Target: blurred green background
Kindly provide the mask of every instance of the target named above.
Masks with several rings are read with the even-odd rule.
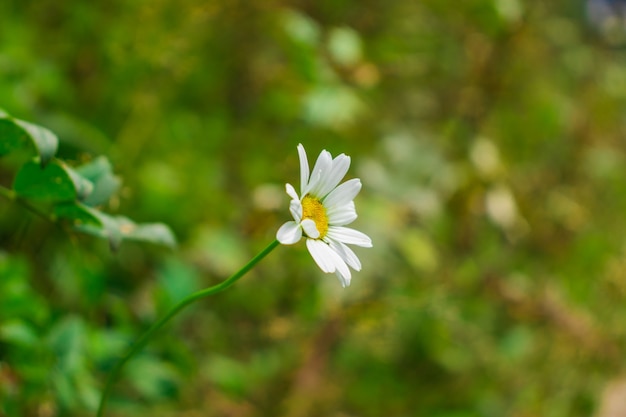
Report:
[[[106,154],[125,185],[103,210],[145,222],[169,223],[180,241],[176,251],[128,242],[113,254],[104,240],[69,233],[1,200],[0,204],[0,416],[92,416],[105,379],[120,354],[145,329],[183,296],[223,280],[274,238],[277,228],[290,217],[283,183],[300,181],[296,145],[303,142],[312,160],[323,149],[352,156],[350,175],[361,178],[365,186],[356,201],[359,218],[353,226],[373,237],[374,249],[356,249],[364,264],[348,289],[316,267],[303,244],[278,248],[231,290],[195,305],[167,326],[130,364],[114,388],[108,416],[328,416],[332,417],[611,416],[610,409],[626,413],[624,380],[626,333],[626,174],[625,158],[626,58],[616,16],[599,16],[591,26],[584,1],[469,0],[456,2],[436,0],[321,0],[313,1],[174,0],[0,1],[0,106],[14,116],[51,128],[61,140],[60,156],[76,164]],[[15,172],[0,161],[0,183],[9,186]]]

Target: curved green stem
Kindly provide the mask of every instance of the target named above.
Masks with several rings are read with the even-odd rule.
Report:
[[[195,301],[220,292],[228,288],[244,275],[279,244],[278,240],[274,240],[242,268],[224,281],[216,285],[196,292],[186,297],[176,305],[164,316],[156,322],[136,341],[125,355],[116,364],[108,378],[101,398],[97,413],[97,417],[102,417],[104,414],[105,406],[112,386],[126,362],[145,345],[152,335],[162,327],[179,312],[184,308]]]

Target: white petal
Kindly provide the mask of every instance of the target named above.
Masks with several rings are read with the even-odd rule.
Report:
[[[301,225],[307,235],[311,238],[316,239],[320,237],[320,233],[317,228],[315,222],[311,219],[304,219],[301,223]]]
[[[349,285],[351,277],[351,273],[347,265],[337,252],[336,252],[326,243],[320,240],[307,239],[307,248],[318,265],[324,272],[335,272],[340,279],[343,286]]]
[[[343,287],[345,287],[350,284],[351,276],[351,272],[346,263],[336,251],[334,251],[329,245],[330,252],[336,267],[335,273],[340,280]]]
[[[362,186],[360,180],[357,178],[347,181],[340,185],[332,191],[328,195],[323,201],[324,207],[331,208],[335,206],[343,205],[353,200],[359,192]]]
[[[299,223],[301,221],[303,210],[301,202],[299,200],[295,199],[296,200],[291,200],[290,205],[290,211],[295,221]]]
[[[290,245],[295,243],[299,241],[302,236],[302,230],[299,224],[293,221],[289,221],[282,225],[277,232],[276,237],[278,241],[282,244],[286,245]]]
[[[341,226],[346,225],[353,222],[357,217],[354,202],[349,203],[341,206],[336,206],[331,209],[327,210],[328,221],[330,225],[337,226]]]
[[[299,200],[299,197],[295,189],[291,184],[287,183],[286,186],[286,192],[291,198],[295,200]]]
[[[308,185],[309,179],[309,167],[306,152],[302,144],[298,144],[298,151],[300,163],[301,187],[301,194],[304,195],[304,192]]]
[[[355,211],[349,212],[351,211],[344,211],[346,212],[341,212],[331,217],[329,215],[329,224],[335,226],[344,226],[349,224],[356,220],[358,216]]]
[[[327,244],[320,240],[310,239],[306,239],[306,244],[309,251],[314,260],[322,271],[329,273],[335,272],[336,268],[333,255],[337,256],[335,252],[333,252]]]
[[[344,276],[338,271],[334,272],[340,281],[343,288],[344,288],[350,285],[351,277],[350,275],[346,276]]]
[[[323,173],[322,171],[318,171],[316,172],[312,172],[311,175],[309,182],[306,188],[303,189],[301,194],[304,196],[311,193],[311,190],[319,184],[322,179]]]
[[[340,242],[330,240],[329,244],[334,251],[352,268],[357,271],[361,271],[361,264],[359,259],[353,251],[346,245]]]
[[[370,238],[363,233],[353,229],[345,227],[337,226],[330,226],[327,235],[328,238],[334,240],[344,243],[349,244],[353,244],[358,246],[367,247],[372,247],[372,243]]]
[[[311,172],[311,177],[308,184],[307,188],[302,190],[302,195],[306,195],[307,193],[311,193],[312,195],[317,196],[316,191],[318,189],[319,185],[323,183],[326,176],[328,172],[331,167],[332,162],[332,158],[331,154],[327,150],[323,150],[320,154],[312,171]]]
[[[322,150],[319,155],[315,165],[312,172],[323,171],[325,171],[331,167],[332,161],[333,161],[332,156],[328,151],[324,150]]]
[[[337,265],[336,263],[337,268],[335,272],[337,276],[340,280],[344,288],[350,284],[351,278],[351,274],[350,270],[344,261],[337,255],[337,261],[336,259]]]
[[[332,207],[325,207],[327,215],[327,216],[331,216],[343,211],[356,211],[354,202],[350,200],[350,202],[344,205],[336,205]]]
[[[350,158],[344,154],[341,154],[334,159],[328,172],[324,177],[322,181],[318,186],[316,191],[317,195],[324,197],[336,187],[346,174],[350,165]]]

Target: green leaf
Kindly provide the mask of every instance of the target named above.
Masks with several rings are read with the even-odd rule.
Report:
[[[304,110],[307,121],[315,125],[333,128],[339,128],[354,122],[357,118],[364,108],[363,103],[356,93],[354,89],[340,85],[327,85],[313,88],[304,99]]]
[[[103,227],[102,221],[100,219],[100,214],[96,210],[78,202],[59,203],[54,207],[53,212],[57,217],[72,221],[74,225],[91,225],[97,227]]]
[[[84,233],[108,239],[112,250],[115,251],[119,248],[123,240],[127,240],[148,242],[172,248],[176,246],[176,239],[172,231],[167,225],[160,223],[155,223],[137,224],[131,220],[123,216],[111,216],[94,209],[89,209],[88,212],[98,218],[102,225],[90,224],[79,224],[75,225],[75,229]],[[88,209],[88,208],[82,205],[82,209]]]
[[[128,364],[127,369],[125,373],[131,383],[143,396],[151,399],[155,399],[173,395],[176,391],[179,379],[172,365],[151,356],[144,355],[135,359]]]
[[[246,383],[248,379],[248,375],[244,365],[240,362],[224,356],[213,355],[213,357],[208,363],[204,370],[213,383],[223,390],[234,396],[240,397],[245,395],[246,387]]]
[[[4,117],[0,113],[0,156],[8,154],[14,150],[27,145],[28,139],[24,131],[11,120]]]
[[[175,258],[170,258],[165,261],[158,275],[158,283],[163,290],[164,300],[169,310],[173,305],[200,288],[199,277],[195,269],[191,267],[187,264]]]
[[[162,223],[156,223],[132,224],[132,226],[127,223],[120,228],[125,239],[131,240],[148,242],[172,248],[177,247],[176,239],[173,233],[169,227]]]
[[[14,319],[3,323],[0,327],[0,339],[6,342],[26,347],[33,346],[38,343],[38,338],[34,329],[27,323],[18,319]]]
[[[63,373],[71,373],[81,369],[84,365],[84,357],[86,341],[86,326],[82,318],[74,316],[66,316],[54,325],[50,331],[47,338],[47,343],[51,349],[55,354],[57,361],[56,365]]]
[[[80,232],[105,239],[109,240],[109,246],[112,251],[118,251],[123,239],[117,220],[111,216],[94,209],[90,209],[89,212],[97,217],[100,223],[99,225],[91,223],[80,224],[75,224],[75,229]]]
[[[34,161],[26,162],[18,172],[14,181],[13,187],[16,193],[21,197],[35,200],[54,201],[69,201],[86,198],[93,189],[93,184],[88,180],[84,178],[63,163],[57,160],[55,160],[43,167]]]
[[[121,185],[121,181],[119,177],[115,176],[112,171],[112,166],[106,157],[101,156],[86,164],[76,168],[76,172],[85,178],[89,180],[94,184],[94,189],[83,202],[90,206],[94,206],[106,203],[119,189]]]
[[[286,32],[291,39],[302,44],[310,46],[315,46],[318,44],[320,37],[320,28],[318,23],[317,23],[307,15],[300,13],[294,10],[289,10],[283,13],[283,25]]]
[[[67,408],[76,407],[76,388],[72,381],[73,375],[55,369],[50,378],[51,379],[51,383],[60,404]]]
[[[362,42],[357,31],[350,28],[343,27],[332,29],[329,34],[328,47],[329,52],[335,61],[342,65],[348,66],[357,64],[361,60],[362,54]]]
[[[66,171],[75,187],[77,198],[82,201],[86,200],[90,196],[94,189],[94,184],[90,181],[79,174],[74,170],[68,166],[61,162],[59,162],[60,166]]]
[[[56,153],[58,146],[58,139],[55,134],[43,127],[20,120],[12,118],[2,111],[0,111],[0,156],[5,155],[18,148],[30,143],[35,149],[40,158],[42,166],[48,163]]]
[[[108,240],[111,251],[117,251],[121,245],[124,237],[123,229],[130,229],[130,225],[123,227],[124,224],[130,223],[135,224],[123,217],[115,217],[83,205],[75,204],[80,209],[74,213],[79,215],[85,214],[96,217],[99,223],[91,222],[79,222],[74,225],[75,229],[80,232]],[[74,209],[70,209],[70,215],[71,213]],[[78,211],[84,212],[79,214]],[[119,219],[124,219],[123,221]]]

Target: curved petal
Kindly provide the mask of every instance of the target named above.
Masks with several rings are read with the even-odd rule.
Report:
[[[307,187],[303,189],[301,193],[304,197],[308,192],[315,196],[322,197],[317,194],[318,187],[323,183],[328,172],[332,165],[332,158],[331,154],[327,150],[323,150],[320,154],[312,171],[311,172],[311,176]]]
[[[333,158],[332,160],[332,155],[326,150],[322,150],[319,155],[315,165],[312,171],[313,172],[321,171],[325,171],[330,168]]]
[[[335,273],[341,282],[343,287],[349,286],[351,279],[351,274],[350,270],[347,265],[341,257],[334,251],[330,249],[331,253],[334,254],[334,258],[336,269]]]
[[[352,268],[357,271],[361,271],[361,263],[359,259],[353,251],[346,245],[340,242],[330,240],[329,243],[330,247]]]
[[[307,219],[302,220],[301,225],[302,227],[307,236],[311,238],[316,239],[320,237],[320,233],[317,228],[315,222],[311,219]]]
[[[341,154],[333,160],[329,170],[324,177],[322,182],[318,185],[317,193],[320,197],[324,197],[336,187],[346,174],[350,166],[351,160],[346,154]]]
[[[297,148],[299,157],[300,164],[301,186],[301,194],[304,195],[304,190],[307,188],[309,180],[309,167],[306,152],[302,144],[298,144]]]
[[[336,206],[332,209],[327,210],[327,215],[329,224],[333,226],[343,226],[352,223],[357,217],[354,202],[349,203],[341,206]]]
[[[303,210],[302,205],[300,201],[296,199],[297,200],[291,200],[290,205],[290,212],[295,221],[299,223],[301,221]]]
[[[299,197],[295,189],[291,184],[287,183],[285,189],[286,187],[286,192],[291,198],[295,200],[299,200]]]
[[[337,226],[330,226],[326,236],[330,239],[340,242],[348,244],[352,244],[363,247],[372,247],[372,242],[370,238],[363,233],[353,229],[345,227]]]
[[[294,244],[298,242],[302,236],[302,230],[299,224],[293,221],[289,221],[282,225],[277,232],[276,238],[281,244],[288,245]]]
[[[336,252],[326,243],[320,240],[307,239],[307,247],[315,261],[322,270],[323,271],[328,273],[335,272],[341,281],[343,286],[349,285],[351,278],[351,273],[347,265],[337,252]]]
[[[334,272],[341,283],[342,287],[344,288],[350,285],[351,279],[351,277],[349,273],[347,276],[342,275],[339,271]]]
[[[361,181],[357,178],[345,182],[337,187],[333,190],[328,195],[323,201],[324,206],[330,209],[336,206],[343,205],[353,200],[359,192],[362,186]]]
[[[333,252],[327,244],[320,240],[311,239],[307,239],[306,242],[307,248],[314,260],[323,272],[331,273],[336,271],[336,267],[335,262],[333,255],[337,256],[335,252]]]

